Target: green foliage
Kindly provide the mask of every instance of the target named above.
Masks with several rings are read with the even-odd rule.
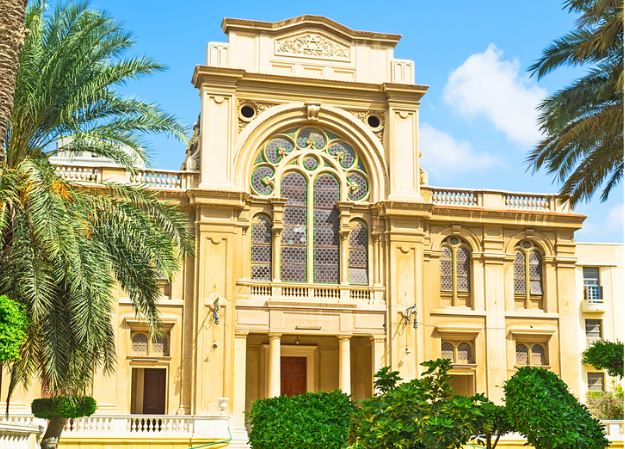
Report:
[[[105,13],[90,9],[87,2],[57,2],[51,7],[42,0],[32,0],[26,14],[27,33],[21,54],[15,94],[15,103],[5,141],[6,160],[0,163],[0,290],[26,306],[30,320],[29,337],[22,351],[22,359],[13,366],[12,380],[26,384],[35,374],[54,396],[83,395],[95,370],[113,371],[115,360],[115,341],[111,319],[114,285],[120,285],[128,294],[140,316],[149,323],[153,333],[157,333],[160,323],[157,306],[160,297],[159,278],[172,276],[180,267],[181,254],[193,247],[188,220],[174,204],[160,201],[154,193],[142,188],[101,182],[96,188],[77,187],[61,179],[50,161],[56,142],[69,157],[86,150],[99,157],[108,157],[134,171],[136,163],[147,158],[141,139],[148,133],[163,133],[182,138],[184,129],[175,118],[161,111],[158,106],[121,95],[119,89],[127,82],[161,70],[162,66],[147,57],[126,57],[134,42],[130,35]]]
[[[345,447],[347,435],[350,424],[350,418],[355,408],[353,403],[347,395],[339,391],[330,392],[310,393],[290,397],[284,396],[254,401],[248,416],[251,427],[249,438],[252,449],[337,449]]]
[[[566,0],[564,6],[571,12],[579,14],[575,29],[555,41],[545,49],[541,58],[529,70],[539,78],[562,66],[588,66],[586,75],[544,100],[538,109],[540,113],[539,122],[545,137],[527,158],[534,171],[544,167],[562,183],[561,194],[570,195],[572,202],[590,199],[594,192],[603,187],[601,199],[606,200],[613,188],[621,182],[623,174],[623,2],[619,0]]]
[[[36,399],[32,401],[31,407],[33,415],[42,419],[49,419],[53,417],[72,418],[77,418],[92,415],[96,409],[96,402],[94,398],[87,396],[75,397],[77,396],[59,396],[57,397]]]
[[[624,396],[622,386],[617,384],[613,391],[589,391],[587,394],[587,406],[591,413],[596,419],[605,420],[622,420],[624,416]]]
[[[606,369],[609,375],[615,377],[623,378],[624,374],[624,346],[622,342],[618,341],[614,342],[599,340],[594,343],[582,353],[582,362],[586,365],[590,365],[599,370]]]
[[[0,364],[11,361],[15,361],[20,359],[20,351],[26,340],[28,326],[29,322],[25,307],[21,304],[4,295],[0,295]]]
[[[377,372],[379,395],[362,401],[361,407],[354,415],[349,437],[350,449],[439,449],[458,448],[465,444],[476,431],[480,422],[481,414],[479,406],[482,401],[480,397],[453,396],[448,373],[451,366],[450,360],[439,359],[422,363],[427,369],[421,378],[402,383],[396,372],[392,372],[388,369],[383,369]]]
[[[599,421],[593,418],[586,407],[578,402],[576,398],[569,392],[566,384],[553,372],[540,368],[522,367],[505,384],[506,406],[514,429],[523,434],[536,449],[562,449],[566,448],[587,449],[600,449],[609,445]]]
[[[484,446],[489,449],[495,449],[500,437],[507,433],[514,431],[509,415],[505,406],[495,404],[482,395],[477,395],[481,400],[478,406],[480,410],[480,417],[478,421],[477,431],[471,442]]]

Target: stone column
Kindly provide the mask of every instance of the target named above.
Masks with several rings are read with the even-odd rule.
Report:
[[[351,394],[351,370],[350,347],[350,336],[338,336],[339,344],[339,388],[346,394]]]
[[[375,375],[380,369],[386,365],[385,354],[385,335],[377,335],[371,337],[370,341],[371,345],[371,354],[372,358],[371,363],[373,377],[373,381],[375,384]],[[373,393],[376,392],[372,389]]]
[[[269,380],[268,397],[275,397],[280,396],[281,390],[281,334],[269,334]]]
[[[237,427],[244,427],[244,416],[246,400],[246,358],[247,332],[235,332],[234,349],[234,373],[233,406],[233,414],[234,422]]]

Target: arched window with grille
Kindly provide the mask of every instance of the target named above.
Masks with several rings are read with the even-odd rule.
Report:
[[[287,201],[284,208],[284,228],[282,233],[281,250],[281,279],[286,282],[307,282],[307,276],[307,180],[305,176],[298,172],[290,172],[283,177],[281,187],[282,195]]]
[[[458,344],[457,351],[457,362],[461,364],[468,364],[473,362],[471,347],[470,343],[463,342]]]
[[[349,257],[348,261],[349,267],[349,280],[351,284],[360,285],[369,285],[368,272],[368,229],[366,224],[361,220],[356,220],[350,233],[349,240]]]
[[[532,356],[531,359],[531,364],[537,366],[542,366],[547,365],[546,359],[545,348],[540,344],[534,344],[531,349]]]
[[[523,342],[523,343],[516,343],[516,366],[547,366],[548,362],[547,345],[542,343]]]
[[[469,299],[471,288],[470,278],[471,266],[471,252],[468,246],[459,237],[450,237],[444,240],[441,250],[440,267],[440,276],[441,294],[451,296],[451,302],[452,306],[465,305],[470,305]]]
[[[441,357],[445,359],[449,360],[453,362],[454,360],[454,346],[453,344],[449,342],[443,341],[441,345]]]
[[[368,232],[366,227],[356,230],[349,239],[341,240],[339,234],[340,202],[365,203],[370,200],[370,183],[365,162],[354,148],[345,138],[327,130],[307,126],[281,132],[268,138],[257,151],[250,179],[252,195],[259,201],[274,198],[280,198],[285,200],[281,232],[279,246],[280,265],[279,269],[280,281],[292,283],[324,283],[337,284],[348,281],[360,285],[368,285]],[[260,252],[262,257],[252,254],[252,279],[265,280],[271,276],[271,261],[266,262],[267,254],[260,249],[262,244],[271,246],[270,235],[264,232],[264,226],[271,226],[271,220],[258,224],[258,229],[253,238],[252,252]],[[340,260],[346,260],[349,266],[341,270]],[[341,279],[341,273],[346,273],[348,279]]]
[[[253,217],[251,232],[252,245],[251,252],[251,278],[255,280],[271,281],[272,277],[272,226],[271,219],[266,214],[258,214]]]
[[[528,351],[528,347],[523,344],[517,344],[516,347],[516,365],[520,366],[524,366],[529,364]]]
[[[454,364],[466,365],[475,363],[472,343],[467,341],[447,340],[443,340],[441,343],[441,357],[449,360]]]
[[[133,334],[131,339],[132,343],[132,353],[136,355],[147,355],[148,351],[148,338],[146,334],[140,332]]]
[[[514,293],[517,300],[522,303],[524,308],[530,308],[532,301],[537,302],[542,309],[543,283],[543,266],[541,253],[534,243],[525,240],[518,243],[515,248],[514,255],[513,279],[514,287]]]
[[[314,282],[321,283],[333,283],[338,284],[340,280],[340,269],[339,262],[340,258],[339,237],[338,229],[339,219],[337,204],[340,198],[340,189],[338,181],[332,174],[321,174],[315,179],[314,186],[314,256]]]

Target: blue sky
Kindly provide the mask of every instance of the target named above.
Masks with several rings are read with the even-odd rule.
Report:
[[[395,51],[395,57],[415,60],[416,83],[430,85],[421,107],[421,150],[424,155],[423,166],[428,171],[430,185],[537,192],[555,192],[558,188],[545,173],[532,174],[526,171],[524,161],[538,135],[535,125],[535,105],[540,99],[562,87],[582,72],[563,68],[539,82],[528,78],[526,70],[546,45],[572,28],[575,17],[562,10],[560,1],[528,0],[521,2],[493,0],[442,2],[430,1],[266,1],[262,2],[243,0],[236,1],[94,0],[92,6],[106,10],[133,32],[137,43],[131,53],[148,55],[167,65],[168,71],[129,84],[123,88],[127,94],[158,103],[190,125],[195,122],[199,111],[198,94],[190,83],[194,65],[204,64],[207,42],[227,40],[220,27],[223,16],[273,21],[307,13],[325,15],[351,28],[374,31],[398,33],[403,36]],[[623,241],[623,191],[621,187],[605,204],[597,199],[577,207],[577,211],[589,215],[585,227],[575,235],[578,241]],[[149,139],[153,166],[161,168],[178,168],[184,156],[184,144],[161,137]]]

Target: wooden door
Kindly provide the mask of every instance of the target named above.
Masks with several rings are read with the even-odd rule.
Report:
[[[153,369],[145,368],[144,373],[143,402],[143,414],[165,414],[166,373],[166,369]]]
[[[281,357],[281,395],[291,396],[306,393],[307,389],[307,365],[306,357]]]

